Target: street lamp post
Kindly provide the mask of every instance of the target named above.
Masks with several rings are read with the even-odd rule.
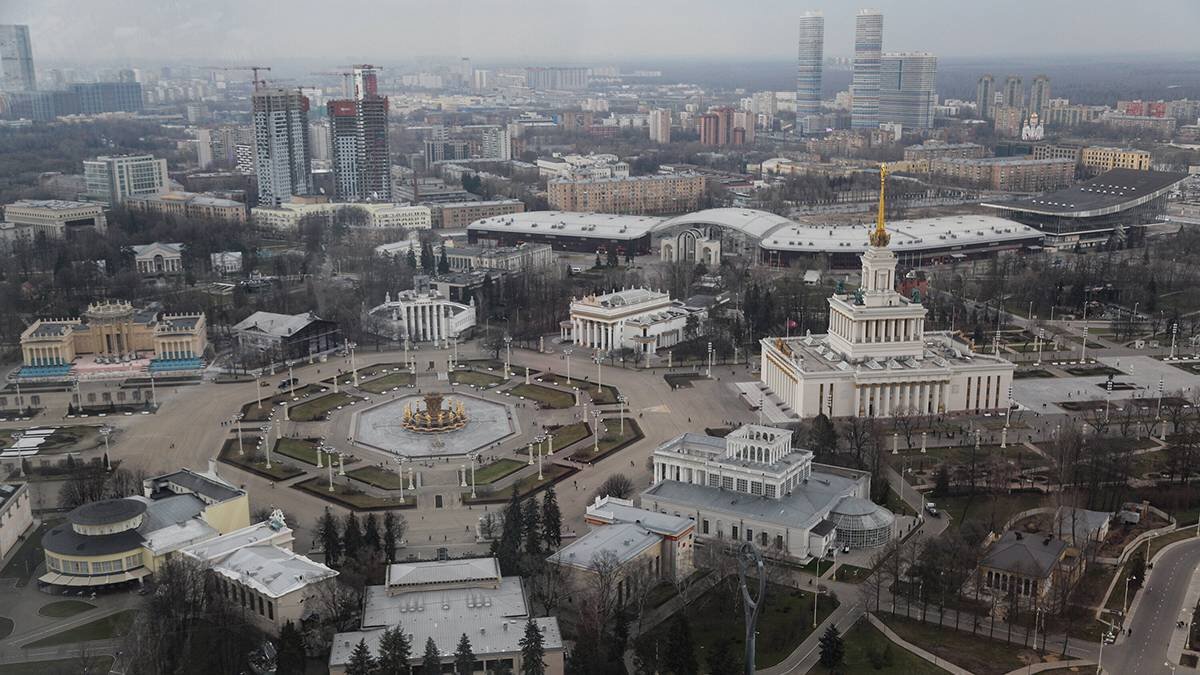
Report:
[[[538,471],[538,479],[539,481],[544,479],[543,474],[543,453],[542,442],[547,438],[543,435],[540,435],[534,439],[538,445],[538,453],[537,457]]]
[[[712,375],[713,355],[713,346],[711,342],[707,342],[707,364],[706,377],[711,379]]]
[[[240,423],[243,417],[243,413],[236,413],[233,420],[237,427],[238,442],[239,452],[239,456],[244,455],[243,440],[242,428]],[[105,435],[106,447],[107,452],[107,435]]]
[[[1176,345],[1178,330],[1178,323],[1174,322],[1172,325],[1172,335],[1171,344],[1170,359],[1173,360],[1176,358]]]
[[[532,466],[534,462],[533,455],[533,441],[531,440],[528,444],[527,448],[528,450],[528,458],[527,465]]]
[[[571,378],[570,374],[571,360],[571,356],[573,352],[573,348],[564,348],[563,352],[566,358],[566,385],[569,386],[571,385]]]
[[[257,405],[258,409],[262,410],[262,399],[261,392],[262,388],[261,381],[261,373],[255,378],[256,386],[256,397]]]
[[[594,421],[593,435],[594,439],[594,445],[593,452],[598,454],[598,444],[600,432],[600,420],[602,413],[599,409],[594,409],[591,413]]]
[[[602,361],[602,354],[598,349],[594,355],[594,359],[597,367],[597,397],[599,397],[603,387],[602,378],[602,371],[601,367]]]
[[[620,426],[620,433],[623,438],[624,432],[624,407],[628,400],[626,396],[622,394],[623,395],[618,395],[617,400],[619,404]]]
[[[511,344],[513,339],[510,335],[506,335],[502,338],[506,348],[506,354],[504,375],[506,379],[510,377],[511,351]]]
[[[471,455],[471,497],[476,498],[476,480],[475,476],[476,472],[476,465],[478,457],[478,453]],[[402,479],[401,483],[403,483]]]
[[[1105,422],[1107,423],[1110,418],[1110,409],[1111,395],[1113,388],[1113,380],[1111,374],[1106,382],[1105,415]]]
[[[333,466],[334,462],[333,457],[333,448],[329,446],[325,446],[322,448],[327,454],[326,460],[328,475],[328,491],[333,492],[335,491],[333,479]],[[321,448],[317,451],[320,452]]]
[[[263,435],[266,455],[266,462],[265,469],[272,469],[271,460],[271,449],[270,434],[269,434],[271,425],[269,423],[265,428]]]
[[[293,368],[291,363],[289,363],[288,368],[290,391],[289,398],[295,399],[295,380],[293,372]]]

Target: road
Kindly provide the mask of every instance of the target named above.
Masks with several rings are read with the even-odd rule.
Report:
[[[1106,648],[1102,664],[1108,673],[1136,673],[1140,675],[1174,675],[1174,668],[1167,664],[1169,657],[1172,664],[1177,664],[1185,629],[1176,627],[1176,621],[1189,621],[1191,616],[1185,605],[1195,603],[1196,590],[1192,590],[1189,604],[1189,589],[1200,589],[1196,573],[1200,563],[1200,540],[1189,540],[1164,549],[1155,559],[1146,584],[1132,606],[1129,623],[1132,634],[1123,636],[1113,645]],[[1174,650],[1170,650],[1173,639],[1176,643]]]

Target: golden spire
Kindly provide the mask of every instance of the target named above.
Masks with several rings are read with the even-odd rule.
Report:
[[[880,168],[880,193],[878,206],[877,221],[875,230],[869,236],[869,241],[872,247],[886,247],[890,241],[890,236],[887,232],[885,226],[885,194],[887,171],[886,163],[881,163]]]

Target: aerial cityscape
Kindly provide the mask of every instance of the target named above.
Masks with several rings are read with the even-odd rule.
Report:
[[[11,0],[0,12],[0,675],[860,675],[1179,674],[1200,669],[1200,265],[1200,5],[1184,0],[1129,6],[1105,0],[1040,3],[880,2],[872,8],[841,3],[434,3],[156,3]]]

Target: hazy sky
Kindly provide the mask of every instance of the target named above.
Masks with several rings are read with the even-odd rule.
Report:
[[[30,24],[35,58],[47,61],[159,62],[268,61],[290,57],[328,60],[331,65],[361,61],[402,62],[415,58],[468,55],[479,63],[491,59],[529,63],[556,61],[616,62],[643,59],[714,57],[752,60],[794,58],[797,19],[807,8],[825,11],[827,56],[850,54],[856,3],[817,0],[445,0],[0,0],[0,23]],[[1199,53],[1195,33],[1200,23],[1200,0],[880,0],[872,5],[885,13],[884,50],[925,50],[949,58],[1078,54],[1114,56],[1153,53]]]

